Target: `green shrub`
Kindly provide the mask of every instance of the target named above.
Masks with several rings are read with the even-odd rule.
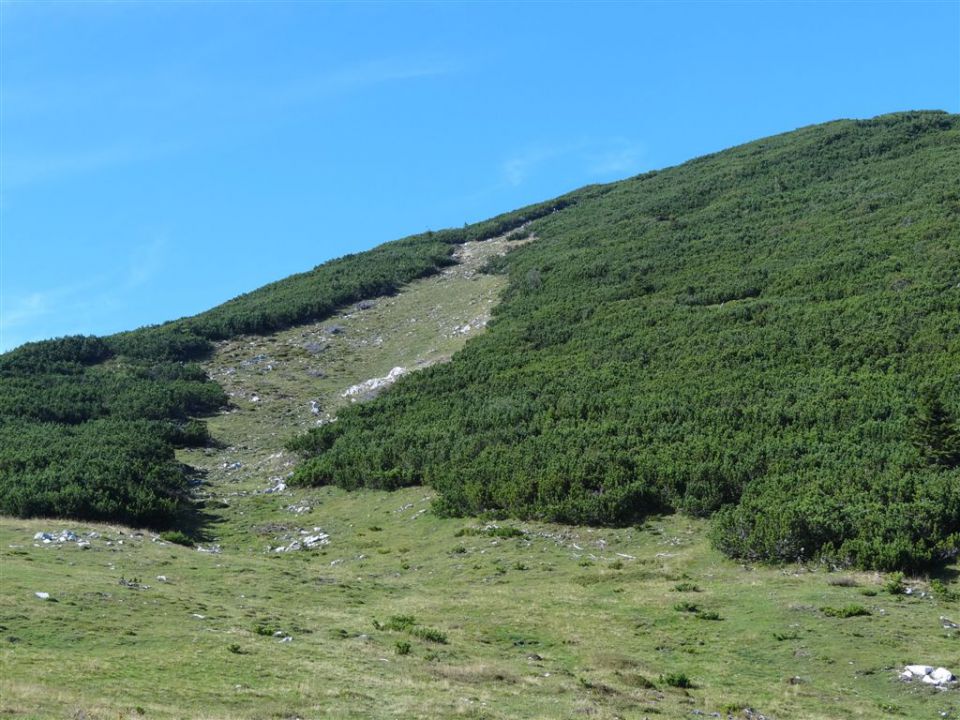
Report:
[[[414,617],[409,615],[397,615],[395,616],[391,616],[383,626],[383,629],[394,631],[407,631],[417,624]]]
[[[447,644],[448,640],[446,634],[441,631],[434,628],[416,626],[408,630],[411,634],[420,639],[440,644]]]
[[[819,608],[827,617],[848,618],[862,616],[867,616],[871,615],[870,611],[860,605],[855,604],[851,604],[840,608],[826,606]]]
[[[887,577],[884,583],[884,587],[885,591],[892,595],[900,595],[905,592],[904,577],[903,572],[894,572]]]
[[[679,672],[673,672],[660,676],[660,681],[671,687],[688,689],[694,687],[693,683],[685,673]]]
[[[300,481],[387,488],[428,482],[438,492],[436,507],[451,516],[466,514],[603,525],[631,525],[666,509],[713,517],[712,541],[725,554],[751,562],[808,562],[886,570],[925,568],[942,564],[960,550],[960,483],[956,482],[958,390],[953,336],[960,295],[943,291],[956,282],[952,264],[943,260],[944,238],[955,238],[955,191],[948,182],[960,172],[957,115],[904,113],[873,121],[829,123],[728,150],[666,171],[576,193],[575,204],[539,217],[529,228],[541,241],[520,247],[496,267],[510,276],[495,322],[451,361],[416,374],[368,404],[352,406],[339,415],[335,437],[296,472]],[[871,200],[851,201],[850,187],[871,187]]]
[[[189,547],[193,546],[193,540],[183,532],[178,530],[173,530],[169,531],[160,532],[160,538],[164,541]]]

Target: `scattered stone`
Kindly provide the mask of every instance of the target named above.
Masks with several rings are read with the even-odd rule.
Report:
[[[263,494],[274,494],[284,492],[287,488],[287,486],[283,479],[278,477],[275,477],[270,479],[275,484],[269,488],[262,491]]]
[[[141,583],[136,579],[131,579],[129,580],[121,577],[117,584],[133,589],[146,590],[150,589],[150,586]]]
[[[249,398],[252,403],[256,403],[260,401],[260,397],[257,395],[253,395]]]
[[[166,583],[168,581],[166,576],[164,575],[159,575],[155,577],[157,581],[160,582]]]
[[[234,470],[242,468],[243,464],[239,461],[236,461],[231,463],[225,462],[221,464],[221,468],[227,470]]]
[[[367,310],[371,309],[375,307],[375,303],[370,300],[364,300],[357,303],[356,308],[358,310]]]
[[[296,504],[291,504],[284,509],[295,514],[302,514],[310,512],[313,508],[311,506],[303,504],[298,505]]]
[[[300,536],[294,539],[287,544],[278,546],[272,549],[272,552],[278,553],[287,552],[293,552],[301,550],[311,550],[329,544],[330,540],[328,534],[324,532],[319,527],[315,527],[310,531],[301,528],[299,531]]]
[[[310,400],[310,409],[312,414],[317,415],[321,414],[321,409],[319,403],[315,400]]]
[[[323,330],[327,333],[331,335],[337,335],[345,333],[345,328],[340,325],[335,324],[328,326]]]
[[[952,672],[942,667],[937,667],[929,676],[937,683],[949,683],[955,681],[955,677]]]
[[[247,360],[241,362],[240,365],[243,367],[255,365],[262,363],[268,360],[268,356],[264,354],[258,354]]]
[[[919,678],[923,683],[935,686],[940,689],[947,689],[948,687],[957,683],[957,679],[952,672],[943,667],[939,667],[935,668],[931,666],[915,664],[906,666],[900,674],[901,679],[907,681],[912,681]]]
[[[303,346],[304,350],[314,355],[318,354],[326,350],[328,346],[318,342],[310,342]]]
[[[216,554],[222,553],[222,547],[218,544],[213,544],[209,546],[204,546],[198,545],[196,549],[199,552],[205,553]]]
[[[383,389],[393,384],[402,376],[408,372],[404,367],[394,367],[386,376],[379,378],[372,378],[356,385],[350,387],[342,393],[342,397],[350,397],[355,399],[359,396],[367,397],[371,397]]]
[[[944,629],[960,629],[960,624],[952,621],[943,615],[939,619]]]
[[[42,531],[35,534],[33,539],[45,545],[71,543],[76,543],[78,547],[85,548],[90,546],[90,542],[71,530],[63,530],[58,533]],[[100,537],[95,533],[89,533],[87,537]]]
[[[40,600],[47,601],[51,600],[51,595],[47,592],[37,591],[33,594]]]

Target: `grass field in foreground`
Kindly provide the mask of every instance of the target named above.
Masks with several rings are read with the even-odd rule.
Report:
[[[696,710],[741,716],[747,707],[774,718],[957,717],[960,694],[899,682],[896,671],[907,662],[960,665],[960,641],[938,619],[959,609],[934,599],[888,594],[874,575],[828,573],[801,567],[742,567],[723,559],[705,543],[703,522],[677,517],[658,518],[637,529],[603,530],[511,523],[522,535],[498,538],[475,520],[439,519],[428,512],[430,492],[416,488],[390,494],[325,489],[310,493],[311,512],[293,516],[283,508],[303,497],[270,495],[253,498],[244,512],[261,526],[261,533],[214,554],[134,536],[126,529],[52,522],[7,520],[0,527],[3,567],[3,713],[12,717],[300,718],[325,717],[682,717]],[[274,554],[266,550],[282,527],[323,527],[331,542],[319,551]],[[101,532],[90,548],[33,546],[34,532],[67,527]],[[869,616],[835,618],[824,609],[863,605]],[[38,600],[34,591],[48,591],[58,602]],[[684,675],[693,687],[671,687]],[[121,578],[149,588],[121,586]]]
[[[281,445],[295,430],[317,422],[310,401],[323,413],[335,413],[345,388],[399,366],[412,368],[449,357],[471,335],[489,310],[503,280],[473,272],[486,255],[506,248],[491,244],[466,247],[462,264],[362,310],[355,308],[319,325],[223,343],[207,368],[232,393],[234,408],[210,421],[221,447],[182,454],[197,470],[208,523],[198,552],[131,529],[60,521],[0,520],[0,714],[18,718],[440,718],[675,718],[714,713],[741,718],[960,718],[960,693],[900,682],[896,671],[909,662],[960,668],[960,634],[943,626],[942,615],[960,623],[960,604],[930,595],[924,579],[907,579],[913,595],[890,595],[881,576],[798,566],[745,568],[710,549],[704,522],[680,516],[653,518],[638,528],[598,529],[511,522],[494,529],[478,519],[441,519],[430,513],[431,490],[417,487],[391,493],[289,488],[269,494],[293,463]],[[69,528],[89,538],[90,547],[37,543],[34,533]],[[273,552],[318,527],[330,543],[312,551]],[[858,605],[870,615],[839,617],[830,614]],[[956,591],[956,565],[943,576]]]

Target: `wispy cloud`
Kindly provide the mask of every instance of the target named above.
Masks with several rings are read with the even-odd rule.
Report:
[[[557,146],[540,146],[527,148],[515,155],[501,162],[501,174],[505,182],[513,187],[521,184],[531,175],[547,163],[576,151],[579,145],[559,145]]]
[[[351,94],[390,84],[449,75],[460,70],[454,62],[441,58],[393,58],[331,68],[293,78],[239,81],[207,76],[185,76],[172,79],[164,73],[139,84],[123,75],[92,80],[82,93],[69,83],[4,87],[2,116],[15,118],[21,126],[52,124],[65,117],[76,117],[109,136],[109,132],[124,139],[107,142],[69,145],[61,148],[6,148],[0,160],[5,191],[50,181],[80,177],[124,166],[135,165],[225,142],[238,143],[248,134],[263,131],[275,119],[288,117],[290,112],[313,104],[336,101]],[[109,118],[103,115],[104,108],[112,109]]]
[[[77,319],[90,305],[89,301],[84,299],[86,294],[94,290],[94,283],[88,282],[38,291],[32,291],[20,296],[16,296],[9,300],[4,299],[0,313],[0,353],[26,342],[43,338],[59,331],[44,332],[43,328],[48,327],[54,318],[64,318]]]
[[[615,140],[611,142],[612,147],[588,154],[587,159],[587,172],[595,176],[622,176],[638,172],[641,167],[641,162],[647,150],[644,145],[623,140]]]
[[[522,184],[532,176],[543,171],[552,164],[561,163],[577,168],[587,176],[611,179],[639,172],[646,150],[644,145],[621,138],[604,138],[579,140],[575,142],[528,146],[500,163],[500,174],[503,182],[514,187]]]
[[[119,266],[115,272],[90,278],[83,282],[38,290],[33,290],[11,298],[4,298],[0,318],[0,353],[26,342],[61,335],[93,332],[94,323],[102,324],[104,314],[127,303],[133,293],[160,275],[167,261],[169,243],[164,235],[157,235],[132,249],[125,263]]]
[[[68,150],[57,152],[48,151],[21,153],[6,152],[0,161],[5,191],[53,180],[92,174],[104,170],[137,163],[160,157],[175,150],[172,143],[156,143],[126,142],[91,148]]]
[[[159,274],[165,265],[168,243],[167,238],[159,234],[154,239],[135,249],[125,271],[122,286],[124,290],[130,291],[142,286]]]
[[[329,99],[386,84],[450,75],[458,71],[458,66],[449,60],[433,58],[395,58],[375,60],[328,70],[275,85],[267,86],[235,88],[234,92],[242,92],[260,108],[279,109]]]

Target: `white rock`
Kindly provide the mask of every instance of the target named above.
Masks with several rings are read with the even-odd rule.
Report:
[[[373,378],[352,386],[342,393],[342,397],[348,397],[360,395],[370,392],[377,391],[392,384],[403,375],[407,373],[406,369],[402,367],[393,367],[385,377],[379,378]]]
[[[50,598],[50,594],[46,592],[40,591],[38,591],[34,593],[37,598],[43,600],[49,600]]]
[[[935,681],[939,683],[947,683],[951,682],[955,679],[952,672],[943,667],[938,667],[931,672],[929,676]]]
[[[927,684],[938,685],[941,683],[934,679],[929,675],[925,675],[920,679]]]
[[[928,675],[933,672],[934,668],[932,666],[920,665],[909,665],[905,667],[905,670],[915,676],[924,676]]]

